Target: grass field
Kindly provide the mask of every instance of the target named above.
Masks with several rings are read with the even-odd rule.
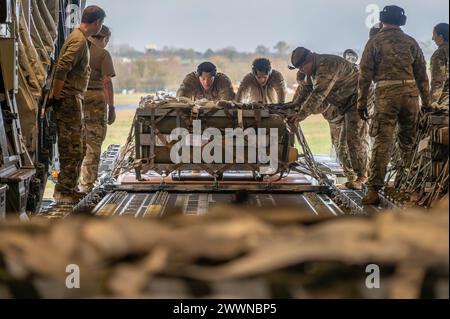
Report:
[[[135,111],[132,109],[121,109],[120,105],[125,105],[129,106],[133,105],[137,106],[141,97],[146,94],[136,94],[132,95],[116,95],[117,114],[116,121],[113,125],[108,126],[107,136],[103,145],[103,150],[105,150],[109,145],[114,144],[124,145],[125,144],[130,131]],[[321,115],[312,116],[302,123],[302,128],[311,149],[314,154],[331,154],[331,145],[330,132],[328,124]],[[52,182],[48,182],[45,197],[52,197],[53,190],[54,186]]]
[[[134,94],[125,95],[121,94],[115,94],[115,105],[120,106],[118,107],[123,106],[134,105],[138,106],[139,102],[140,102],[141,98],[146,96],[149,94],[141,93],[136,93]]]

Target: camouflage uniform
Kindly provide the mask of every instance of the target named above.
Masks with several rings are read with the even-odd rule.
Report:
[[[177,92],[177,97],[181,99],[181,97],[193,100],[197,100],[206,99],[210,101],[216,101],[223,100],[230,101],[234,100],[235,96],[231,80],[225,74],[221,73],[217,73],[214,80],[212,87],[207,91],[205,91],[200,82],[197,72],[193,72],[187,75]]]
[[[370,134],[374,139],[368,186],[373,190],[377,190],[384,186],[387,166],[391,158],[394,141],[395,130],[398,124],[398,134],[399,145],[404,163],[411,159],[416,133],[416,127],[419,111],[419,90],[424,105],[428,105],[429,99],[429,84],[424,56],[419,46],[415,40],[402,32],[399,27],[384,27],[379,33],[368,41],[361,62],[360,68],[358,108],[363,110],[368,104],[367,98],[372,81],[375,82],[375,109],[370,130]]]
[[[344,116],[340,115],[336,107],[332,105],[328,105],[328,107],[322,112],[322,116],[327,120],[330,128],[331,139],[333,147],[336,153],[336,157],[337,157],[343,169],[346,178],[350,181],[354,180],[357,176],[352,167],[351,161],[347,145],[346,135],[344,130],[344,126],[345,120]]]
[[[323,104],[336,106],[338,114],[343,115],[343,126],[339,140],[346,141],[351,164],[352,168],[358,178],[365,179],[367,175],[368,151],[368,141],[367,137],[368,131],[367,123],[361,120],[356,109],[356,100],[358,81],[358,70],[350,63],[341,57],[333,55],[324,55],[313,53],[313,69],[311,77],[312,85],[307,90],[303,90],[294,102],[294,106],[299,107],[299,119],[304,119],[306,115],[322,113]]]
[[[61,105],[55,108],[56,119],[58,138],[58,144],[60,167],[60,171],[55,191],[61,193],[73,193],[76,189],[86,145],[85,140],[84,127],[82,113],[82,100],[88,84],[90,73],[90,69],[89,62],[90,58],[88,41],[80,29],[75,29],[69,36],[65,42],[62,49],[56,66],[55,79],[64,81],[64,87],[61,93]]]
[[[87,192],[91,191],[97,178],[99,165],[101,154],[101,148],[107,132],[107,105],[104,92],[103,79],[105,76],[114,77],[115,73],[112,58],[108,51],[99,47],[92,43],[90,47],[90,55],[91,57],[90,64],[92,71],[87,92],[85,94],[83,109],[86,131],[86,138],[87,148],[82,165],[79,187],[81,191]]]
[[[269,104],[284,103],[286,95],[286,87],[283,75],[279,71],[273,70],[267,81],[266,85],[262,87],[257,81],[254,74],[250,73],[245,76],[241,83],[236,96],[236,102],[259,102],[265,104]]]
[[[442,108],[449,109],[449,46],[448,42],[445,42],[435,51],[431,59],[431,102],[430,100],[432,106]]]
[[[349,156],[345,134],[343,134],[344,120],[344,116],[340,114],[335,106],[325,103],[321,108],[320,112],[329,125],[331,138],[331,141],[337,157],[343,169],[344,173],[348,180],[353,180],[357,177],[353,170]],[[299,85],[294,95],[293,102],[300,96],[302,90],[309,90],[311,93],[313,84],[310,77],[303,78],[301,71],[298,71],[297,76],[297,81]],[[313,114],[311,112],[308,116]]]

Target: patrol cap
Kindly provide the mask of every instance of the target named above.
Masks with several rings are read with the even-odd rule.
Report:
[[[344,58],[349,54],[353,55],[357,57],[358,57],[358,56],[357,52],[352,49],[346,49],[343,54]]]
[[[298,47],[292,52],[291,59],[291,65],[288,66],[289,69],[293,70],[298,68],[304,64],[311,51],[303,47]]]
[[[402,26],[406,24],[407,17],[403,8],[394,5],[390,5],[385,7],[384,8],[380,13],[380,21],[384,23],[393,24],[393,25]]]
[[[359,58],[359,57],[355,50],[351,49],[346,49],[348,50],[345,50],[343,55],[341,55],[345,58],[343,59],[348,59],[347,55],[353,55],[356,59],[357,62]]]

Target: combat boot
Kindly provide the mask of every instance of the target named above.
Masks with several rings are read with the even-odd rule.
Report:
[[[82,199],[86,196],[86,194],[81,192],[74,192],[76,191],[70,192],[63,192],[55,190],[53,197],[56,202],[60,204],[76,204]]]
[[[94,187],[92,186],[94,185],[90,185],[84,186],[84,185],[82,186],[78,186],[78,189],[80,193],[82,193],[86,194],[86,195],[92,191]]]
[[[80,191],[75,191],[73,192],[72,193],[72,197],[78,202],[83,199],[83,198],[87,196],[87,193]]]
[[[366,183],[367,179],[368,178],[363,177],[359,177],[354,181],[350,181],[345,184],[345,185],[348,189],[357,190],[362,190],[365,183]]]
[[[63,192],[55,190],[54,195],[53,193],[53,198],[57,204],[74,204],[76,201],[71,192]]]
[[[362,200],[362,204],[365,205],[376,205],[380,204],[380,199],[378,191],[378,189],[376,189],[370,188],[367,194]]]

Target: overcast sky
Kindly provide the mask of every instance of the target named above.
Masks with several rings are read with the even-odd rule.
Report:
[[[282,40],[293,46],[301,45],[308,47],[317,52],[328,52],[341,51],[347,48],[362,49],[366,42],[368,34],[366,23],[370,14],[365,11],[372,3],[381,7],[390,4],[396,4],[405,8],[408,18],[408,23],[404,30],[421,42],[430,40],[433,26],[440,22],[449,22],[449,0],[399,0],[395,1],[373,0],[197,0],[87,0],[87,4],[97,4],[105,9],[108,16],[105,23],[112,28],[114,36],[113,40],[114,44],[128,44],[142,51],[146,44],[153,44],[160,48],[167,46],[182,48],[192,48],[204,52],[207,48],[217,49],[232,45],[241,51],[254,51],[255,47],[261,44],[272,48],[276,42]]]

